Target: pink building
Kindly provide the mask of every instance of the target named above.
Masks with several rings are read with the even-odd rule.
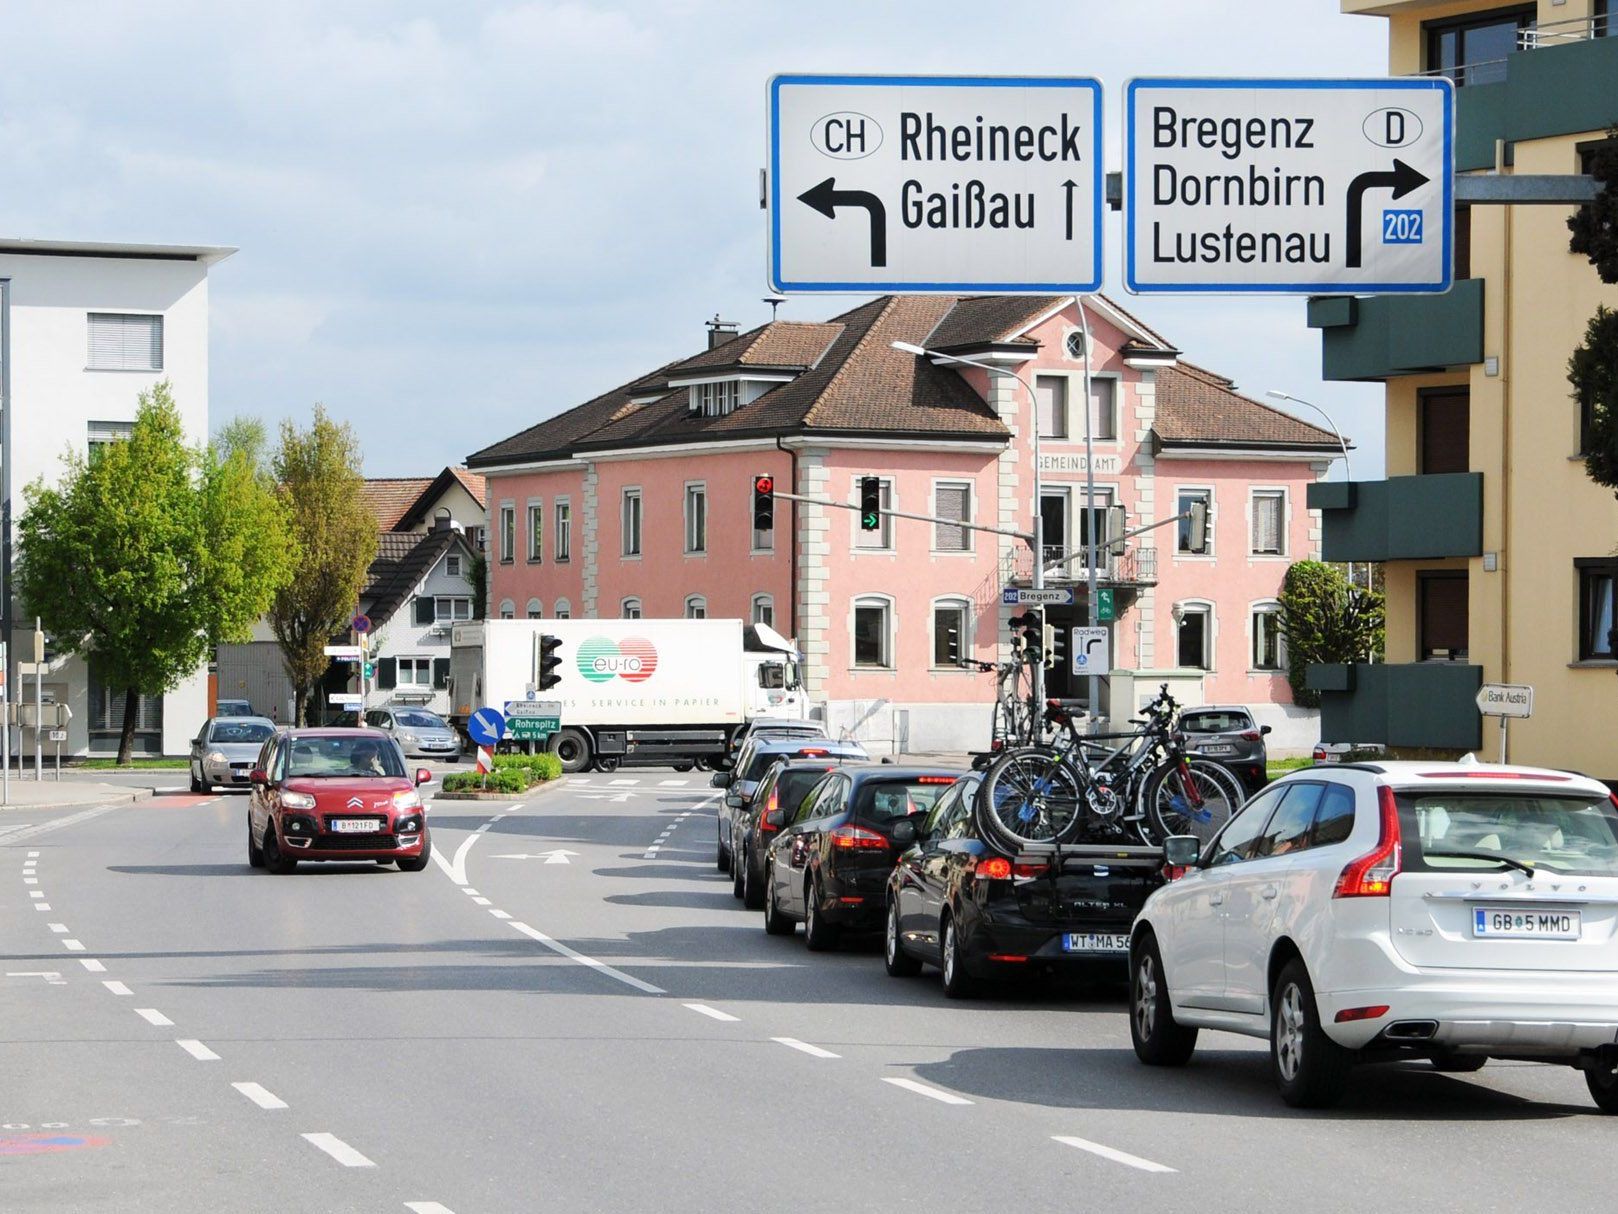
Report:
[[[1185,552],[1174,525],[1129,540],[1122,554],[1102,557],[1100,585],[1113,591],[1112,664],[1099,709],[1121,719],[1167,680],[1185,703],[1246,703],[1276,729],[1276,750],[1313,744],[1313,715],[1291,705],[1274,606],[1288,564],[1318,555],[1319,525],[1303,496],[1338,451],[1335,436],[1233,391],[1230,380],[1182,362],[1171,344],[1105,297],[1089,299],[1096,499],[1086,511],[1082,328],[1071,297],[879,297],[824,323],[776,321],[743,334],[712,324],[708,347],[473,454],[467,465],[489,478],[491,614],[522,616],[734,616],[766,621],[801,644],[807,688],[835,730],[910,750],[981,748],[987,741],[994,681],[955,660],[1002,661],[1009,653],[1003,587],[1028,584],[1033,555],[1022,541],[947,525],[886,518],[880,531],[861,532],[857,511],[778,500],[772,533],[752,530],[751,477],[767,472],[802,496],[857,504],[861,476],[880,475],[887,508],[1031,531],[1034,422],[1041,426],[1039,494],[1048,564],[1077,556],[1047,575],[1047,585],[1074,585],[1077,605],[1047,613],[1063,629],[1083,620],[1087,573],[1081,553],[1091,519],[1105,540],[1109,505],[1123,505],[1130,527],[1178,513],[1197,496],[1209,503],[1213,546],[1204,556]],[[1020,376],[995,375],[895,351],[895,340],[992,364]],[[1051,671],[1051,694],[1085,695],[1084,681]]]

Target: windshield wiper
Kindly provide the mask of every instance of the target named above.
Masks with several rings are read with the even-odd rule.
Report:
[[[1484,860],[1499,863],[1522,871],[1530,877],[1536,876],[1536,868],[1532,863],[1499,853],[1475,851],[1441,851],[1423,850],[1424,858],[1452,858]]]

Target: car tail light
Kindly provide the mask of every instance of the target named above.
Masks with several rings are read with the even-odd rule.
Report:
[[[1010,954],[989,954],[987,959],[993,962],[1018,963],[1026,963],[1029,959],[1026,955]]]
[[[1616,810],[1618,810],[1618,792],[1609,793],[1609,798]]]
[[[920,785],[951,785],[957,781],[959,777],[949,776],[918,776],[915,782]]]
[[[1164,864],[1159,871],[1166,881],[1171,882],[1179,879],[1184,876],[1188,869],[1184,866],[1170,865]]]
[[[848,850],[882,849],[889,847],[889,841],[881,834],[855,826],[845,825],[830,832],[829,838],[834,848]]]
[[[1249,730],[1241,733],[1240,736],[1243,740],[1251,742],[1257,742],[1261,740],[1261,734],[1255,730]]]
[[[761,833],[773,833],[780,828],[770,823],[769,815],[778,808],[778,790],[773,788],[764,809],[764,813],[761,817],[759,827]]]
[[[1013,874],[1013,867],[1011,861],[1003,857],[980,858],[973,867],[974,875],[980,879],[1010,879]]]
[[[1003,739],[995,739],[991,741],[990,748],[991,752],[998,752],[1004,749],[1005,743]]]
[[[1450,780],[1459,778],[1472,779],[1527,780],[1539,782],[1566,782],[1570,777],[1547,773],[1525,772],[1474,771],[1452,769],[1448,771],[1437,771],[1420,773],[1421,778]]]
[[[1379,1018],[1387,1014],[1390,1009],[1388,1004],[1344,1009],[1337,1012],[1334,1018],[1336,1023],[1345,1023]]]
[[[826,757],[830,754],[826,748],[802,748],[797,752],[800,757]]]
[[[1014,863],[1012,871],[1014,877],[1021,879],[1030,879],[1043,875],[1049,871],[1050,865],[1046,863],[1020,863]]]
[[[1326,748],[1322,745],[1318,745],[1312,750],[1311,760],[1315,763],[1324,763],[1327,756]]]
[[[1384,785],[1378,788],[1379,840],[1374,850],[1354,860],[1342,870],[1333,893],[1333,898],[1362,897],[1386,897],[1390,894],[1392,878],[1400,872],[1401,860],[1400,824],[1395,796],[1391,787]]]

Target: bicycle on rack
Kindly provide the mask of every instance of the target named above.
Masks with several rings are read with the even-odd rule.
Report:
[[[1071,843],[1081,837],[1116,841],[1133,832],[1150,845],[1174,834],[1192,834],[1210,840],[1246,798],[1237,776],[1215,760],[1185,751],[1184,736],[1173,727],[1179,707],[1164,685],[1131,732],[1083,735],[1062,701],[1047,701],[1046,719],[1066,733],[1053,744],[1028,746],[1002,753],[988,768],[974,807],[980,830],[1013,850],[1022,846]],[[1114,749],[1103,743],[1122,740]]]
[[[992,713],[990,745],[988,751],[975,753],[973,767],[978,770],[985,770],[997,755],[1006,751],[1030,745],[1036,742],[1032,668],[1027,660],[1019,655],[1008,662],[997,664],[982,662],[976,663],[979,673],[996,673],[996,695]]]

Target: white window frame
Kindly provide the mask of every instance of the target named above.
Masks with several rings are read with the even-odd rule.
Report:
[[[688,595],[684,602],[683,613],[685,619],[707,619],[707,602],[705,596],[699,595]]]
[[[962,523],[969,524],[975,523],[976,497],[976,483],[968,478],[937,478],[932,481],[932,509],[928,512],[936,518],[941,516],[938,499],[940,489],[966,489],[965,508]],[[975,547],[974,540],[975,532],[968,527],[961,526],[962,548],[944,548],[939,546],[939,529],[950,524],[933,523],[932,528],[932,554],[943,556],[973,556]]]
[[[540,619],[544,618],[543,604],[538,598],[530,598],[527,602],[525,610],[525,618],[532,619]]]
[[[870,554],[874,553],[897,554],[897,538],[893,519],[888,513],[881,516],[881,525],[875,532],[867,533],[860,528],[860,510],[849,510],[851,521],[851,551],[858,554]],[[885,511],[899,510],[896,479],[890,476],[880,476],[881,488],[879,499]],[[861,476],[853,476],[849,503],[857,508],[860,504],[860,486]],[[861,542],[868,536],[876,537],[877,543]]]
[[[1248,554],[1252,559],[1271,560],[1286,560],[1288,552],[1288,527],[1290,512],[1289,494],[1285,486],[1256,486],[1249,486],[1247,519],[1248,537]],[[1279,552],[1259,551],[1257,545],[1256,510],[1257,504],[1261,498],[1267,500],[1280,500],[1279,517],[1277,525]]]
[[[1207,548],[1202,554],[1179,550],[1179,524],[1174,525],[1171,538],[1173,559],[1177,561],[1212,562],[1217,556],[1216,531],[1217,507],[1214,486],[1207,484],[1178,484],[1173,487],[1174,514],[1185,513],[1181,501],[1181,494],[1202,493],[1207,495]]]
[[[1091,378],[1092,391],[1099,384],[1105,382],[1110,384],[1112,436],[1094,435],[1094,442],[1111,444],[1120,442],[1123,434],[1121,397],[1122,393],[1122,377],[1114,373],[1092,373]],[[1087,401],[1086,408],[1092,407],[1093,402]]]
[[[97,371],[120,371],[157,372],[165,369],[165,319],[163,313],[131,313],[92,311],[86,313],[86,369]],[[116,330],[117,336],[103,344],[118,348],[98,357],[96,335],[98,322],[109,330]],[[155,363],[151,355],[153,344],[150,339],[155,329]],[[148,322],[141,326],[133,325],[133,321]]]
[[[425,655],[400,656],[396,660],[395,690],[432,690],[432,657]],[[421,674],[420,678],[405,676],[408,669],[412,675]]]
[[[1198,670],[1211,675],[1216,669],[1216,639],[1217,635],[1215,605],[1212,601],[1203,599],[1184,599],[1174,605],[1182,609],[1187,616],[1198,611],[1204,616],[1203,643],[1205,664],[1200,667],[1185,666],[1181,664],[1179,645],[1181,623],[1175,620],[1171,611],[1169,619],[1174,629],[1175,669]]]
[[[644,512],[644,501],[641,486],[626,486],[621,490],[620,505],[620,535],[621,545],[620,556],[624,559],[639,559],[643,552]],[[633,530],[631,526],[631,502],[634,502],[633,519]]]
[[[850,603],[848,619],[849,653],[849,667],[856,672],[891,672],[895,670],[896,606],[893,596],[877,593],[869,593],[855,596]],[[869,609],[876,608],[883,611],[885,623],[881,640],[881,652],[879,662],[872,664],[859,662],[857,658],[858,648],[858,638],[856,624],[858,613],[861,608]]]
[[[462,577],[462,557],[458,554],[448,554],[445,559],[445,574],[449,577]]]
[[[759,593],[752,596],[749,609],[749,622],[756,624],[761,623],[773,628],[774,620],[774,602],[773,595],[765,593]],[[769,619],[760,619],[760,608],[768,613]]]
[[[503,599],[499,606],[499,618],[503,620],[516,619],[516,610],[515,603],[509,599]]]
[[[459,596],[437,595],[434,598],[434,623],[438,624],[470,621],[472,617],[471,610],[471,596]],[[458,613],[457,606],[464,604],[464,614]]]
[[[1071,400],[1073,388],[1073,376],[1066,372],[1042,372],[1035,372],[1033,380],[1035,422],[1040,428],[1040,441],[1067,442],[1072,441],[1071,411]],[[1061,383],[1062,402],[1059,433],[1045,431],[1041,405],[1038,390],[1042,379]]]
[[[561,598],[556,601],[552,618],[557,619],[571,619],[571,605],[569,600],[565,598]]]
[[[703,382],[691,385],[688,408],[691,413],[709,417],[725,416],[735,411],[741,405],[741,382],[735,379]]]
[[[934,597],[929,606],[929,666],[934,671],[965,671],[967,667],[938,661],[938,648],[937,613],[941,610],[952,610],[960,612],[959,658],[962,663],[972,661],[974,652],[972,602],[967,596],[957,594]]]
[[[620,607],[620,619],[643,619],[643,611],[642,600],[638,597],[631,596],[621,600]]]
[[[684,486],[683,507],[684,535],[684,551],[686,555],[706,555],[708,548],[708,507],[706,481],[687,481]]]
[[[529,564],[543,563],[544,533],[543,499],[535,498],[527,501],[527,517],[528,543],[526,559]]]
[[[553,563],[568,563],[571,557],[571,502],[569,497],[559,496],[553,500],[553,522],[556,532],[553,558]]]
[[[1081,364],[1085,356],[1084,345],[1085,340],[1083,328],[1070,327],[1063,334],[1061,350],[1064,358],[1069,361]],[[1079,340],[1080,347],[1077,354],[1069,349],[1069,344],[1075,337]]]
[[[1248,648],[1250,673],[1271,674],[1285,673],[1288,665],[1285,635],[1279,629],[1281,605],[1276,599],[1254,601],[1249,605],[1248,620]],[[1272,667],[1260,666],[1257,661],[1257,647],[1259,636],[1260,616],[1273,615],[1277,618],[1276,651],[1276,665]]]
[[[499,511],[500,532],[499,539],[499,562],[503,564],[514,564],[515,542],[515,501],[505,501],[500,504]]]

